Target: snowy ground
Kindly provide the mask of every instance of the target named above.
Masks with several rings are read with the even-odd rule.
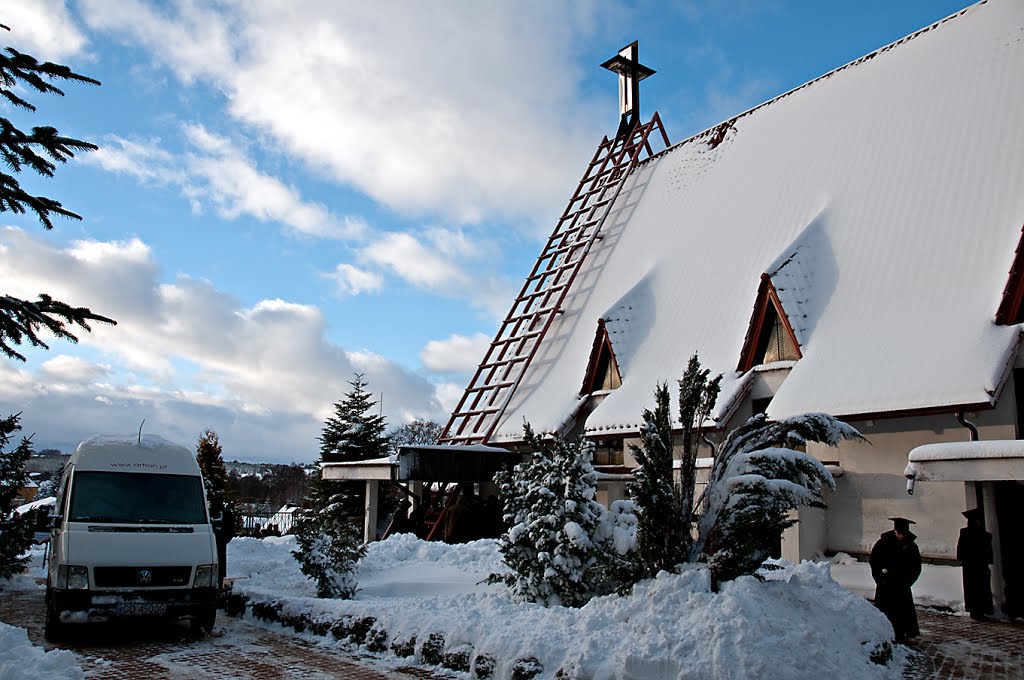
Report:
[[[535,656],[549,679],[561,668],[574,671],[575,677],[610,678],[674,678],[698,668],[702,677],[726,678],[771,676],[793,678],[898,678],[907,653],[900,646],[888,668],[869,662],[870,650],[893,635],[887,621],[863,598],[874,591],[867,564],[841,554],[828,563],[786,565],[765,583],[743,578],[712,595],[704,571],[662,576],[637,587],[632,596],[599,598],[582,609],[551,608],[511,603],[500,586],[481,583],[488,574],[504,570],[494,540],[455,546],[420,541],[407,534],[371,545],[358,573],[359,593],[353,601],[317,600],[313,583],[303,576],[291,554],[295,538],[236,539],[228,545],[228,576],[235,579],[235,590],[258,600],[280,601],[284,612],[337,620],[345,616],[374,616],[391,640],[417,637],[419,646],[432,632],[444,635],[448,649],[460,648],[495,658],[495,677],[509,677],[515,660]],[[82,678],[82,672],[70,653],[33,647],[22,629],[0,624],[0,680],[15,677]],[[913,592],[918,604],[962,610],[960,569],[927,565]],[[40,588],[42,552],[35,552],[29,572],[2,584],[6,590]]]
[[[545,669],[540,677],[551,678],[561,669],[570,677],[607,678],[674,678],[696,672],[702,677],[899,678],[906,651],[897,646],[894,661],[883,667],[868,660],[872,650],[893,637],[888,621],[861,596],[841,586],[829,575],[829,563],[790,565],[770,574],[768,583],[745,577],[725,586],[719,594],[710,593],[708,573],[698,568],[677,575],[665,574],[637,586],[629,597],[600,597],[581,609],[553,608],[512,603],[501,586],[481,583],[489,573],[503,570],[494,540],[455,546],[424,542],[406,534],[371,545],[358,573],[360,591],[354,601],[316,600],[314,585],[302,576],[291,554],[294,538],[237,539],[229,545],[228,577],[235,577],[235,590],[258,600],[280,602],[283,615],[307,615],[320,620],[373,616],[391,641],[417,638],[417,653],[430,634],[443,634],[447,650],[471,650],[470,656],[487,655],[496,660],[495,677],[510,677],[515,660],[535,657]],[[834,565],[841,575],[859,579],[865,569],[854,563]]]

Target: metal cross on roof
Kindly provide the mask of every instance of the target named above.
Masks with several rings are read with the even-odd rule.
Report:
[[[631,131],[639,116],[640,112],[639,82],[652,74],[656,71],[639,63],[638,50],[638,41],[634,41],[620,50],[617,55],[606,61],[601,66],[619,75],[620,124],[616,137],[619,137]]]

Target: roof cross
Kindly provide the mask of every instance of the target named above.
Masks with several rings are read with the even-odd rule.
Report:
[[[620,122],[616,137],[621,137],[630,132],[636,123],[640,112],[639,82],[656,72],[652,69],[639,63],[638,50],[638,40],[620,49],[617,55],[606,61],[601,66],[619,75]]]

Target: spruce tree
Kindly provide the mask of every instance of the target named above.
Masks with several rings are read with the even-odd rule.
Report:
[[[388,454],[388,442],[385,436],[386,421],[383,415],[371,412],[378,403],[366,389],[368,385],[362,374],[356,374],[353,380],[348,383],[353,387],[345,396],[343,400],[334,405],[334,415],[328,418],[320,436],[322,460],[330,462],[356,461],[383,457]]]
[[[322,479],[322,465],[318,465],[319,471],[304,502],[304,508],[294,526],[299,546],[294,553],[304,574],[316,580],[319,597],[349,598],[354,595],[356,587],[354,576],[356,563],[366,550],[361,544],[362,495],[363,485],[357,482],[344,482]],[[366,389],[368,385],[362,374],[358,374],[349,383],[352,387],[343,400],[334,405],[334,414],[328,418],[320,435],[321,455],[317,463],[366,460],[388,456],[388,440],[384,435],[386,423],[383,415],[371,413],[377,403]]]
[[[13,435],[21,430],[19,413],[0,420],[0,579],[5,579],[24,570],[24,565],[27,559],[24,555],[32,544],[34,532],[34,513],[18,514],[12,507],[19,491],[27,481],[25,466],[32,452],[30,440],[23,437],[19,445],[8,451],[8,446]]]
[[[77,152],[96,150],[95,144],[61,135],[54,127],[45,126],[33,127],[30,133],[22,131],[8,118],[0,116],[0,159],[10,172],[0,171],[0,212],[34,213],[46,230],[52,229],[52,215],[81,220],[80,216],[66,209],[55,199],[33,195],[23,188],[15,176],[27,169],[45,177],[53,177],[57,163],[64,163]],[[88,308],[71,306],[40,292],[37,300],[24,300],[0,293],[0,352],[10,358],[25,362],[25,356],[14,348],[26,342],[33,346],[49,348],[40,335],[44,330],[59,338],[76,343],[78,338],[68,329],[77,326],[88,332],[91,320],[115,325],[114,320],[91,312]],[[66,81],[99,85],[98,81],[72,71],[69,67],[48,62],[41,63],[31,56],[8,46],[0,55],[0,96],[16,109],[35,113],[36,107],[22,97],[20,93],[29,90],[42,94],[64,95],[55,82]],[[0,29],[11,30],[6,26],[0,24]]]
[[[304,501],[305,508],[300,512],[293,526],[293,531],[297,538],[298,548],[293,553],[300,565],[301,572],[316,582],[318,597],[329,598],[350,599],[356,592],[355,570],[357,562],[365,553],[365,548],[362,544],[358,521],[347,510],[348,495],[344,491],[340,482],[322,479],[322,473],[318,472]]]
[[[610,576],[619,557],[612,546],[611,533],[606,526],[607,512],[596,500],[596,475],[591,464],[593,444],[582,440],[567,442],[557,438],[543,440],[526,424],[524,428],[524,441],[533,453],[529,461],[518,465],[511,471],[501,471],[495,478],[505,505],[505,519],[510,528],[499,540],[499,549],[511,573],[501,576],[495,575],[489,580],[507,583],[514,599],[552,606],[582,606],[595,595],[611,592],[617,585]]]
[[[378,403],[367,390],[368,384],[362,374],[356,374],[353,380],[349,382],[351,389],[340,402],[335,403],[333,415],[327,419],[320,435],[320,462],[347,462],[386,457],[389,452],[389,442],[385,435],[386,419],[380,414],[373,412]],[[338,485],[339,490],[331,493],[332,497],[340,493],[341,497],[335,499],[352,518],[362,518],[364,485],[359,482],[325,482]]]

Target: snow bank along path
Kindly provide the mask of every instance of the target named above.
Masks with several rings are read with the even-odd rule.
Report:
[[[415,640],[414,653],[422,662],[425,643],[433,633],[443,635],[446,651],[465,651],[471,660],[483,656],[492,658],[494,678],[510,678],[517,660],[534,658],[543,669],[537,677],[552,678],[561,670],[566,678],[738,678],[747,677],[826,678],[899,678],[905,660],[901,647],[887,666],[874,663],[870,655],[894,637],[889,623],[871,604],[833,581],[827,564],[806,562],[769,573],[765,583],[747,576],[725,585],[720,593],[711,593],[708,573],[698,566],[678,574],[663,573],[637,585],[628,597],[600,597],[579,609],[513,603],[502,586],[482,583],[489,573],[505,570],[494,540],[484,540],[462,545],[427,543],[406,534],[371,544],[357,574],[360,590],[355,600],[320,600],[290,553],[295,545],[294,538],[236,539],[229,544],[228,576],[236,578],[234,589],[254,602],[275,602],[283,614],[327,623],[349,617],[372,617],[391,643]]]

